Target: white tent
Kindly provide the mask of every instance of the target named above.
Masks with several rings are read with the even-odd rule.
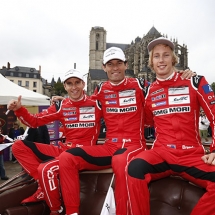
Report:
[[[9,101],[13,99],[17,99],[20,94],[22,96],[22,100],[21,101],[22,105],[35,106],[44,105],[48,105],[50,104],[49,97],[32,91],[25,88],[21,87],[14,83],[9,80],[0,74],[0,105],[4,105],[8,104]]]

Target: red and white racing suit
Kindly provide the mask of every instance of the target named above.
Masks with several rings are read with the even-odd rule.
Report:
[[[140,153],[128,164],[128,184],[131,209],[132,215],[150,215],[148,183],[152,180],[156,180],[171,175],[178,175],[200,186],[206,188],[207,192],[199,201],[191,213],[192,215],[215,214],[215,206],[214,202],[215,196],[215,166],[206,164],[200,158],[206,153],[200,141],[198,125],[199,119],[200,106],[202,107],[211,123],[213,138],[211,146],[212,153],[214,151],[215,99],[214,93],[210,86],[203,76],[195,76],[188,80],[182,80],[179,74],[175,73],[172,79],[164,81],[157,80],[149,86],[147,94],[145,108],[146,120],[150,125],[153,118],[156,136],[152,149]]]
[[[63,125],[66,137],[66,144],[60,143],[60,147],[56,146],[38,143],[22,140],[24,141],[19,140],[15,142],[12,148],[14,154],[16,158],[26,171],[35,179],[39,179],[40,186],[44,192],[45,199],[51,210],[59,210],[61,205],[59,188],[58,183],[58,179],[59,163],[58,156],[64,151],[71,148],[77,147],[90,146],[90,147],[96,144],[100,130],[100,121],[102,113],[97,101],[93,100],[85,95],[80,101],[75,102],[68,98],[58,102],[42,112],[37,114],[30,114],[23,106],[15,112],[16,116],[25,124],[31,127],[35,127],[52,122],[52,121],[59,120]]]
[[[127,192],[125,174],[125,170],[128,160],[136,154],[145,149],[144,129],[143,120],[143,106],[145,101],[144,94],[145,81],[133,78],[125,78],[119,85],[113,85],[108,81],[101,84],[95,91],[95,98],[99,100],[101,104],[104,118],[107,129],[105,144],[93,147],[86,146],[79,148],[70,149],[62,153],[59,158],[62,192],[67,214],[75,213],[79,213],[79,209],[80,199],[79,195],[80,191],[79,180],[79,170],[98,170],[111,167],[111,163],[115,174],[115,193],[117,209],[117,215],[127,215]]]

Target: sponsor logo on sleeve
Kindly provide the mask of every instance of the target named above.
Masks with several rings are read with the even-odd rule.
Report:
[[[132,90],[128,90],[120,91],[119,93],[119,97],[130,97],[135,96],[135,89],[130,89]]]
[[[117,104],[117,101],[115,100],[108,100],[110,101],[106,101],[105,103],[110,105],[111,104]]]
[[[188,95],[184,95],[180,96],[170,96],[168,97],[168,101],[170,105],[179,104],[189,104],[190,102],[190,96]]]
[[[105,99],[116,98],[116,94],[108,94],[110,95],[105,95]]]
[[[151,95],[154,95],[164,91],[164,88],[160,88],[162,89],[159,89],[151,93]]]
[[[207,94],[211,92],[213,92],[213,91],[210,85],[208,84],[202,86],[203,89],[205,94]]]
[[[74,112],[63,112],[63,116],[75,115],[77,113],[73,111]]]
[[[168,90],[168,95],[174,95],[185,94],[189,94],[189,87],[187,86],[179,86],[177,87],[170,87]]]
[[[80,113],[95,113],[95,107],[91,106],[93,107],[80,107],[79,110]]]
[[[120,106],[128,105],[132,104],[136,104],[136,98],[134,97],[130,97],[128,98],[120,98],[119,101]]]
[[[156,107],[166,105],[166,101],[162,101],[162,102],[153,103],[152,106],[152,107]]]
[[[112,138],[112,142],[117,142],[118,140],[118,138]]]
[[[213,96],[208,96],[209,101],[210,100],[215,98],[215,95],[211,95]]]
[[[79,116],[80,120],[81,121],[90,121],[95,120],[95,114],[80,114],[80,118]]]
[[[76,121],[77,119],[77,117],[72,117],[68,118],[65,118],[65,121]]]
[[[151,97],[152,102],[153,101],[160,100],[166,97],[166,95],[164,94],[160,94],[162,95],[159,95],[155,97]]]
[[[62,108],[62,110],[76,110],[76,107],[67,108],[63,107],[65,108]]]

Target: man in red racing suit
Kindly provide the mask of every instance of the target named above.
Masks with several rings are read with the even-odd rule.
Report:
[[[79,148],[70,149],[62,153],[59,158],[61,186],[62,186],[62,192],[67,214],[75,214],[79,213],[80,198],[79,171],[84,170],[98,170],[108,168],[112,166],[115,176],[115,188],[116,210],[117,215],[127,215],[127,193],[125,171],[127,163],[132,156],[145,149],[144,129],[142,118],[143,120],[144,88],[146,84],[144,80],[139,80],[135,78],[125,78],[125,71],[127,66],[123,51],[120,49],[113,47],[106,50],[104,54],[103,68],[108,75],[109,81],[102,83],[96,88],[94,97],[100,101],[102,107],[103,115],[107,129],[105,144],[91,147],[86,146]],[[113,52],[110,58],[105,56],[110,52]],[[111,75],[113,71],[115,74]]]
[[[164,38],[159,38],[148,45],[152,62],[151,64],[156,73],[157,80],[149,86],[146,96],[145,112],[146,118],[146,124],[151,124],[154,119],[154,124],[156,136],[152,149],[147,151],[142,152],[136,156],[128,165],[128,184],[131,208],[131,214],[135,215],[139,214],[144,215],[150,215],[148,183],[152,180],[156,180],[171,175],[178,175],[202,187],[206,188],[207,192],[199,201],[192,211],[191,215],[206,215],[215,213],[215,206],[214,202],[215,196],[215,160],[214,138],[215,96],[210,86],[203,76],[196,76],[184,81],[179,74],[174,71],[173,67],[174,63],[173,56],[174,44],[170,41]],[[213,134],[213,141],[211,145],[211,154],[206,155],[199,136],[198,126],[200,107],[202,107],[211,123]]]
[[[57,214],[61,207],[60,195],[57,175],[59,170],[58,157],[62,152],[68,149],[76,147],[91,146],[95,145],[100,131],[100,120],[102,113],[97,101],[93,100],[85,95],[83,90],[84,88],[84,79],[80,72],[76,70],[70,70],[65,75],[64,86],[68,93],[69,97],[51,106],[42,112],[37,114],[30,114],[27,109],[16,103],[16,101],[11,101],[8,105],[8,109],[15,110],[15,114],[24,124],[30,127],[37,127],[51,122],[57,120],[59,120],[63,125],[66,137],[66,144],[60,143],[59,146],[49,145],[21,140],[15,142],[12,148],[14,154],[16,158],[23,167],[35,180],[39,180],[39,184],[40,186],[37,192],[32,196],[22,202],[24,204],[34,201],[37,201],[45,199],[53,214]],[[19,97],[17,103],[21,102],[21,97]]]

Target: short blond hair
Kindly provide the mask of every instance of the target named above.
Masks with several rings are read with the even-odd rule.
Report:
[[[148,65],[153,71],[153,60],[152,55],[153,57],[153,51],[156,46],[149,52],[149,58]],[[174,66],[179,62],[178,57],[175,53],[171,48],[170,46],[170,48],[172,53],[173,60],[172,65]],[[169,47],[168,45],[163,44],[166,48],[168,46]]]

